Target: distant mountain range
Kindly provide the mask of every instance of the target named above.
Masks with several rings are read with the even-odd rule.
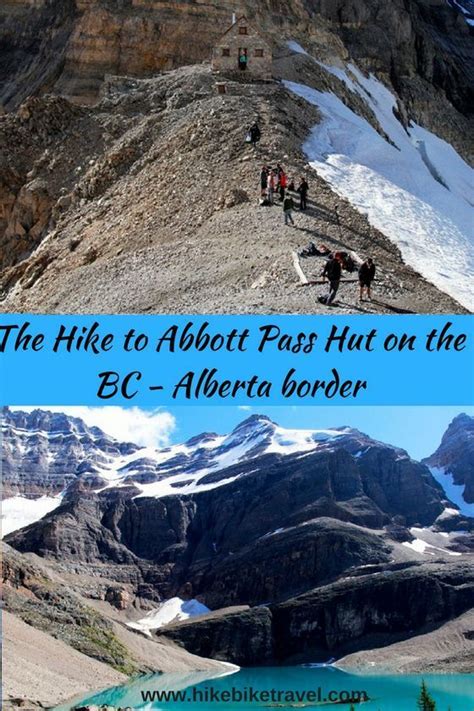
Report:
[[[423,468],[411,459],[404,450],[378,442],[355,429],[344,427],[321,430],[291,430],[280,427],[265,416],[255,415],[244,420],[228,436],[207,432],[196,435],[184,443],[164,448],[142,447],[130,442],[119,442],[96,427],[89,427],[81,419],[37,409],[30,413],[4,408],[2,415],[2,450],[4,499],[13,493],[29,497],[64,495],[70,486],[85,486],[97,490],[127,487],[133,496],[158,498],[175,494],[186,495],[209,491],[233,482],[274,463],[280,464],[315,456],[347,453],[358,466],[372,460],[375,452],[413,470],[436,500],[443,501],[442,493]],[[474,418],[460,414],[450,425],[438,449],[422,463],[446,472],[446,484],[450,475],[466,503],[474,502]]]
[[[133,626],[149,635],[155,620],[167,620],[159,634],[167,634],[193,652],[242,664],[269,662],[305,651],[337,654],[350,643],[364,646],[370,625],[364,615],[380,619],[374,628],[391,635],[419,622],[401,611],[402,596],[395,595],[395,609],[385,615],[373,591],[382,572],[388,597],[406,585],[425,591],[423,606],[437,605],[436,620],[448,619],[466,609],[466,564],[472,564],[474,519],[467,515],[473,473],[472,418],[462,414],[451,423],[437,452],[425,464],[413,461],[404,450],[375,440],[357,430],[346,427],[312,430],[286,430],[262,415],[249,416],[228,435],[202,433],[179,445],[158,449],[119,442],[79,419],[40,410],[27,413],[5,409],[2,414],[4,490],[3,514],[8,543],[20,553],[36,553],[78,578],[87,596],[100,597],[106,593],[119,606],[168,602],[165,608]],[[325,640],[308,639],[305,630],[322,595],[349,606],[353,585],[369,606],[360,610],[361,625],[336,634],[336,621],[325,621]],[[454,587],[450,598],[434,601],[433,592],[448,573]],[[245,640],[256,624],[263,637],[250,649]],[[461,507],[446,494],[444,480],[460,494]],[[197,626],[205,624],[205,649]],[[177,626],[169,624],[176,611]],[[353,584],[340,588],[348,577]],[[200,614],[191,624],[189,615]]]

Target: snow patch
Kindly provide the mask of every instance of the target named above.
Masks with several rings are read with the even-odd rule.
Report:
[[[457,9],[460,11],[464,18],[464,19],[469,26],[474,26],[474,4],[471,11],[455,0],[448,0],[448,5]]]
[[[449,144],[420,126],[413,124],[406,129],[397,118],[397,103],[393,94],[375,76],[365,77],[354,64],[349,64],[346,71],[334,67],[322,66],[343,81],[351,91],[358,94],[372,111],[388,140],[378,133],[367,120],[357,115],[333,93],[319,91],[299,83],[284,81],[285,87],[320,109],[323,119],[312,131],[303,148],[312,166],[340,196],[350,201],[354,207],[367,216],[369,222],[398,245],[406,262],[434,284],[469,309],[474,310],[472,286],[474,268],[472,191],[474,172]]]
[[[287,42],[287,46],[293,51],[297,53],[309,56],[308,54],[300,44],[293,40],[291,40]]]
[[[448,550],[440,547],[434,546],[420,539],[415,538],[412,542],[403,542],[403,546],[410,548],[416,552],[422,554],[426,553],[433,556],[436,554],[430,551],[432,550],[436,550],[451,556],[460,556],[461,553],[453,551]]]
[[[463,554],[453,551],[448,549],[451,539],[459,537],[460,532],[455,532],[451,533],[434,531],[432,528],[426,528],[412,527],[409,532],[414,536],[414,540],[410,542],[402,542],[404,546],[420,554],[426,554],[434,556],[436,551],[452,556],[459,556]]]
[[[452,511],[456,513],[460,513],[465,516],[474,517],[474,504],[470,504],[465,501],[463,497],[464,486],[455,484],[451,473],[442,468],[434,467],[429,467],[432,475],[435,479],[442,487],[446,495],[446,498],[458,506],[459,511],[452,509],[445,509],[445,511]]]
[[[290,454],[314,450],[318,444],[330,441],[340,437],[345,434],[343,431],[331,430],[293,430],[276,427],[271,439],[270,444],[265,448],[265,453],[273,453]]]
[[[135,622],[126,623],[128,627],[140,631],[151,637],[151,631],[162,627],[172,623],[207,614],[211,610],[195,599],[184,601],[178,597],[174,597],[164,602],[156,609],[151,611],[143,618]]]
[[[208,456],[201,466],[196,461],[196,468],[191,471],[185,467],[177,467],[178,471],[174,474],[172,469],[159,471],[164,476],[158,481],[147,484],[134,484],[141,490],[137,497],[153,497],[158,498],[174,494],[188,495],[199,493],[230,484],[243,474],[248,475],[254,471],[237,472],[231,476],[212,482],[200,483],[207,476],[250,460],[253,451],[258,452],[259,456],[266,454],[280,454],[285,456],[297,453],[310,453],[318,447],[350,433],[351,429],[333,430],[329,429],[313,430],[286,429],[273,424],[265,419],[246,428],[239,427],[226,437],[221,436],[216,438],[208,449]],[[148,450],[145,455],[141,450],[128,459],[127,475],[134,474],[130,467],[133,458],[151,458],[154,454]],[[179,453],[193,457],[193,451],[180,446],[171,448],[175,455],[179,448]],[[109,486],[116,486],[118,481],[117,476],[109,473]],[[166,456],[171,457],[171,451]]]

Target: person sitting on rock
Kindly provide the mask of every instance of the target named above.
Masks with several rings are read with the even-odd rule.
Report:
[[[375,265],[372,258],[368,258],[361,266],[358,273],[360,290],[360,295],[359,297],[360,301],[363,301],[364,290],[367,289],[367,294],[368,300],[371,300],[371,284],[375,277],[376,269]]]

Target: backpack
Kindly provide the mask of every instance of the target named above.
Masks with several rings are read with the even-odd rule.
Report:
[[[353,259],[348,255],[344,258],[343,265],[344,269],[349,273],[353,273],[355,269],[355,263]]]

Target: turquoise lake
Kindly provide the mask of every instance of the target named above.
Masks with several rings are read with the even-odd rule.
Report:
[[[171,674],[156,674],[139,677],[125,686],[112,688],[78,699],[74,703],[57,707],[55,711],[71,711],[77,705],[108,705],[114,707],[148,710],[207,711],[214,709],[225,709],[232,711],[243,709],[278,709],[282,711],[293,711],[297,709],[350,709],[350,703],[333,703],[328,701],[329,695],[342,701],[355,692],[365,692],[370,699],[353,707],[371,711],[417,711],[417,700],[422,678],[436,703],[436,711],[474,711],[474,675],[369,675],[348,673],[329,667],[319,668],[297,667],[279,667],[273,668],[243,669],[237,672],[216,678],[207,673]],[[254,693],[266,692],[275,695],[257,701],[239,702],[212,700],[210,695],[227,692],[237,698],[239,692],[243,695],[245,691]],[[144,701],[142,692],[164,692],[180,690],[187,695],[185,701]],[[312,691],[315,697],[303,701],[282,696],[288,692],[293,694]],[[282,694],[278,701],[277,692]]]

